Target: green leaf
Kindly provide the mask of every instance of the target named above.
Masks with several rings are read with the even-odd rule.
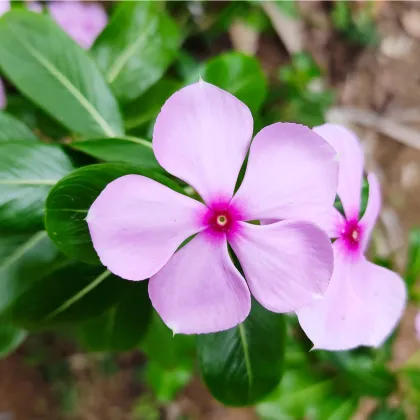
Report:
[[[176,24],[165,11],[158,2],[122,2],[118,6],[109,24],[98,38],[93,47],[92,51],[107,80],[120,100],[126,102],[133,100],[153,84],[159,80],[174,58],[181,42],[181,35],[180,30]]]
[[[14,324],[27,329],[49,328],[84,321],[102,314],[119,299],[120,295],[123,291],[127,282],[109,272],[102,267],[66,261],[48,274],[36,281],[29,282],[15,294],[14,298],[4,315],[5,319],[11,320]]]
[[[87,224],[85,220],[89,209],[93,202],[106,186],[115,179],[128,174],[138,174],[147,176],[176,190],[178,185],[162,175],[150,172],[133,165],[104,163],[104,164],[93,165],[77,169],[59,182],[51,191],[47,199],[45,223],[48,234],[60,250],[71,258],[90,263],[99,264],[100,262],[92,244]]]
[[[182,87],[180,82],[168,79],[162,79],[145,92],[144,94],[137,99],[126,106],[123,112],[125,116],[125,126],[127,130],[131,130],[137,127],[139,127],[155,119],[166,100],[174,93]]]
[[[70,160],[58,145],[50,145],[29,141],[5,141],[0,143],[0,229],[7,231],[39,230],[43,228],[44,202],[51,188],[65,175],[73,169]]]
[[[404,420],[407,418],[404,411],[401,407],[389,407],[385,405],[378,407],[369,417],[370,420]]]
[[[5,74],[19,90],[70,130],[85,135],[115,137],[124,133],[117,103],[93,61],[83,49],[66,34],[49,16],[22,10],[13,10],[0,19],[0,66]]]
[[[0,320],[0,359],[4,358],[18,348],[27,336],[26,332],[11,325],[5,324]]]
[[[197,336],[198,354],[202,377],[215,398],[227,405],[240,406],[250,405],[260,400],[276,388],[282,376],[284,355],[285,338],[285,325],[283,316],[267,311],[254,300],[252,306],[251,313],[243,323],[232,329],[218,333],[201,335]]]
[[[203,70],[202,75],[203,80],[216,85],[234,95],[248,106],[253,113],[257,113],[261,107],[267,95],[267,82],[263,71],[259,62],[255,57],[251,57],[241,53],[233,52],[220,55],[207,62]]]
[[[132,164],[147,169],[163,171],[162,167],[158,163],[154,155],[152,145],[149,141],[133,137],[124,137],[118,138],[92,139],[73,142],[70,146],[75,149],[81,151],[101,160],[111,162],[120,162]]]
[[[136,282],[131,282],[127,281],[124,288],[124,291],[115,305],[102,315],[83,324],[78,328],[77,335],[83,346],[90,351],[124,351],[132,349],[138,344],[146,332],[150,322],[152,313],[152,309],[148,293],[148,282],[144,281]]]
[[[0,235],[0,313],[3,313],[23,291],[25,291],[30,285],[48,272],[57,260],[59,252],[47,235],[46,231],[41,231],[31,235],[24,234],[14,235]]]
[[[407,287],[407,289],[411,292],[416,282],[416,280],[420,278],[420,228],[415,228],[410,232],[409,239],[409,250],[407,266],[405,276],[405,280]]]
[[[11,115],[0,111],[0,141],[15,140],[20,140],[33,141],[38,139],[27,126]]]

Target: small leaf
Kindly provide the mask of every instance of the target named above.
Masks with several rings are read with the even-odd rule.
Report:
[[[125,120],[125,126],[127,130],[132,130],[145,124],[155,119],[166,101],[171,95],[181,88],[181,84],[180,82],[168,79],[163,79],[154,85],[146,92],[134,101],[125,106],[124,110]]]
[[[13,10],[0,19],[0,66],[5,74],[21,92],[72,131],[79,134],[115,137],[124,133],[117,103],[93,61],[84,50],[65,33],[49,16],[22,10]]]
[[[124,351],[133,349],[140,341],[143,336],[146,332],[151,320],[152,310],[151,304],[148,295],[148,286],[147,281],[133,282],[127,281],[124,287],[124,291],[115,305],[102,315],[87,322],[79,326],[77,333],[79,339],[86,349],[93,351]]]
[[[0,229],[7,231],[21,231],[43,229],[44,202],[51,188],[65,175],[73,169],[71,162],[67,156],[58,145],[50,145],[29,141],[5,141],[0,143]]]
[[[122,2],[118,6],[109,24],[98,38],[93,47],[92,51],[104,73],[107,81],[112,87],[118,98],[122,101],[127,102],[136,98],[152,85],[159,80],[175,56],[181,41],[181,33],[177,25],[157,2]]]
[[[255,57],[251,57],[241,53],[232,52],[223,54],[214,58],[207,62],[203,69],[202,76],[203,80],[216,85],[234,95],[248,106],[253,113],[257,113],[260,109],[267,95],[267,82],[263,71],[259,62]]]
[[[249,316],[243,323],[232,329],[212,334],[198,335],[197,340],[198,355],[202,377],[215,398],[227,405],[239,406],[252,405],[263,398],[276,388],[282,376],[283,368],[285,339],[285,325],[283,316],[267,311],[255,301],[253,301],[252,310]]]
[[[133,137],[118,138],[92,139],[73,142],[70,146],[77,150],[81,151],[101,160],[111,162],[120,162],[133,164],[146,169],[163,170],[155,158],[151,142]]]
[[[61,251],[71,258],[90,263],[99,264],[99,259],[93,247],[87,224],[85,220],[89,209],[93,202],[108,184],[119,177],[130,174],[138,174],[147,176],[176,190],[178,185],[164,176],[143,170],[139,167],[127,164],[116,164],[106,163],[79,168],[60,181],[51,191],[47,199],[45,223],[49,236]]]
[[[4,358],[18,348],[27,336],[26,332],[9,324],[4,324],[0,319],[0,359]]]
[[[0,111],[0,141],[15,140],[20,140],[33,141],[38,139],[27,126],[11,115]]]

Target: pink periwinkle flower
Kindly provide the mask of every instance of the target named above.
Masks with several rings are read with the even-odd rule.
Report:
[[[333,268],[332,246],[327,234],[315,224],[323,223],[333,204],[338,180],[338,166],[333,148],[311,129],[297,124],[279,123],[266,127],[257,134],[251,146],[253,119],[248,107],[230,94],[201,80],[178,91],[167,100],[156,120],[153,136],[153,147],[157,160],[170,173],[192,186],[202,198],[204,203],[176,192],[144,176],[128,175],[117,179],[106,186],[89,210],[87,220],[94,247],[104,265],[113,273],[127,280],[141,280],[149,278],[149,296],[154,307],[168,326],[176,333],[208,333],[228,329],[243,321],[249,315],[252,294],[265,308],[277,312],[290,312],[308,304],[325,293]],[[235,183],[249,149],[249,158],[245,177],[238,191],[234,195]],[[229,254],[228,243],[241,263],[247,282],[234,265]],[[262,226],[247,222],[262,219],[282,219],[275,223]],[[184,241],[195,235],[185,246],[177,250]]]
[[[71,37],[81,46],[88,50],[106,25],[108,18],[104,9],[99,3],[93,2],[67,1],[56,1],[50,3],[48,7],[52,17],[62,28]]]
[[[339,171],[338,194],[344,207],[345,217],[335,210],[331,216],[329,232],[332,238],[337,238],[333,244],[334,256],[334,271],[328,288],[323,299],[315,302],[297,312],[300,324],[317,349],[336,350],[344,350],[362,346],[380,346],[391,333],[402,315],[406,304],[406,291],[404,282],[396,273],[367,261],[364,255],[381,206],[379,182],[374,174],[368,174],[369,194],[367,207],[363,216],[359,218],[364,161],[363,152],[356,136],[344,127],[330,124],[325,124],[313,130],[331,144],[338,153]]]
[[[414,319],[415,326],[416,336],[419,341],[420,341],[420,311],[416,314],[415,321]]]

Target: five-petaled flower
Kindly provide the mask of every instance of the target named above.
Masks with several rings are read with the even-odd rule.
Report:
[[[313,130],[331,144],[339,155],[339,173],[338,194],[344,207],[345,217],[334,209],[330,219],[329,233],[332,238],[337,238],[333,245],[334,253],[334,272],[324,298],[297,312],[300,324],[317,349],[344,350],[363,345],[368,346],[380,346],[393,330],[403,313],[406,301],[406,289],[403,281],[396,273],[367,261],[364,255],[381,206],[380,191],[377,179],[374,174],[368,174],[369,194],[367,207],[363,217],[359,218],[360,208],[364,158],[359,142],[353,133],[341,126],[325,124]]]
[[[338,179],[338,166],[333,148],[309,128],[297,124],[279,123],[266,127],[257,134],[251,146],[253,122],[249,109],[232,95],[210,84],[200,81],[173,94],[164,105],[156,121],[153,136],[153,146],[157,161],[170,173],[191,185],[200,195],[204,203],[178,193],[144,176],[128,175],[117,179],[106,186],[89,210],[87,220],[94,247],[104,265],[112,272],[127,280],[149,279],[149,295],[153,305],[166,324],[176,333],[206,333],[224,330],[235,326],[247,317],[251,304],[250,292],[267,309],[277,312],[290,312],[310,303],[324,294],[333,270],[332,246],[327,234],[319,226],[326,222],[335,198]],[[238,191],[234,194],[239,172],[249,150],[249,157],[245,177]],[[229,254],[228,243],[240,261],[247,283],[234,265]],[[267,219],[282,220],[276,223],[260,226],[246,222]],[[189,242],[177,251],[184,240],[196,234]]]

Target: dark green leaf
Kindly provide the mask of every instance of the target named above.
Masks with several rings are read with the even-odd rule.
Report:
[[[253,113],[257,113],[261,107],[267,94],[267,82],[263,71],[259,62],[255,57],[251,57],[241,53],[232,52],[224,54],[212,59],[206,63],[202,73],[202,78],[207,82],[214,84],[223,89],[231,93],[246,104],[250,108]]]
[[[31,141],[6,141],[0,143],[0,230],[35,230],[43,228],[43,222],[44,202],[51,188],[65,175],[70,172],[73,168],[69,159],[59,146],[39,143]]]
[[[202,377],[215,398],[227,405],[241,406],[254,404],[276,388],[282,376],[284,355],[285,337],[285,325],[283,316],[267,311],[254,300],[251,313],[243,323],[232,329],[218,333],[197,336],[198,354]]]
[[[395,407],[381,406],[376,409],[369,417],[370,420],[405,420],[406,416],[403,409],[400,407]]]
[[[26,337],[26,332],[11,325],[5,324],[0,320],[0,359],[5,357],[16,349],[23,341]]]
[[[134,282],[127,281],[124,285],[124,290],[116,304],[102,315],[83,324],[78,329],[78,337],[85,348],[91,351],[123,351],[132,349],[138,344],[143,336],[146,332],[151,320],[152,310],[151,304],[148,295],[148,285],[146,281]]]
[[[405,276],[405,280],[408,290],[411,291],[416,282],[416,280],[420,278],[420,228],[415,228],[410,232],[409,239],[409,252],[407,266]]]
[[[101,160],[111,162],[120,162],[134,164],[141,168],[164,171],[158,163],[154,155],[151,142],[141,139],[133,137],[118,138],[92,139],[81,141],[72,142],[71,147],[77,150],[81,151]]]
[[[181,34],[177,25],[169,16],[158,2],[122,2],[117,8],[109,24],[96,41],[92,51],[104,73],[107,81],[113,88],[117,96],[123,101],[127,102],[136,98],[154,83],[158,81],[174,58],[181,41]]]
[[[0,141],[15,140],[25,140],[30,141],[37,140],[37,138],[28,127],[17,119],[10,115],[6,113],[0,111]]]
[[[123,134],[123,127],[117,104],[99,71],[92,60],[83,49],[65,34],[49,16],[21,10],[16,10],[10,12],[0,20],[0,65],[6,76],[29,98],[69,129],[79,134],[114,137]]]
[[[83,321],[100,315],[116,302],[124,289],[126,282],[100,266],[69,262],[66,262],[42,278],[28,283],[15,296],[4,316],[15,324],[28,329],[38,329]]]
[[[81,168],[76,170],[60,181],[51,191],[47,199],[45,223],[49,236],[62,251],[71,258],[91,263],[99,264],[99,259],[93,247],[85,218],[91,205],[107,184],[120,177],[129,174],[138,174],[147,176],[173,188],[177,190],[177,185],[165,177],[128,164],[116,164],[106,163]]]
[[[127,130],[131,130],[155,119],[160,111],[161,108],[167,99],[175,92],[181,88],[181,84],[180,82],[167,79],[162,79],[141,96],[137,99],[129,104],[124,108],[125,124]]]
[[[47,235],[46,231],[41,231],[31,235],[22,234],[18,235],[0,235],[0,313],[3,313],[14,301],[19,296],[41,277],[48,272],[57,260],[59,252]]]

